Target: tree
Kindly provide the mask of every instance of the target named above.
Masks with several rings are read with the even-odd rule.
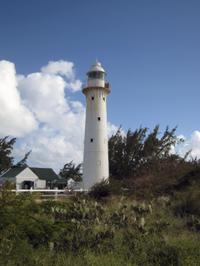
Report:
[[[139,164],[142,157],[143,144],[146,134],[147,128],[141,128],[137,130],[136,129],[133,133],[129,128],[126,135],[125,136],[121,134],[121,130],[119,129],[116,134],[112,136],[109,140],[109,159],[110,171],[111,175],[121,179],[121,178],[125,178],[130,176]]]
[[[81,169],[82,164],[78,164],[77,167],[73,162],[73,161],[70,162],[65,164],[63,168],[60,171],[59,175],[67,180],[71,178],[78,182],[82,180],[82,176]]]
[[[17,163],[16,166],[21,167],[28,165],[26,164],[27,162],[27,160],[32,151],[31,150],[27,152],[24,156],[24,158]]]
[[[14,143],[15,145],[16,139],[17,138],[11,138],[10,140],[9,136],[7,136],[5,137],[0,139],[0,174],[9,169],[13,164],[13,157],[11,155],[13,148]]]
[[[176,145],[179,140],[175,135],[176,127],[171,130],[167,127],[161,137],[159,137],[159,126],[157,125],[153,130],[153,131],[147,134],[148,130],[146,127],[137,129],[134,131],[128,130],[125,136],[121,134],[121,130],[119,129],[116,134],[112,136],[109,140],[109,156],[110,174],[116,178],[121,179],[127,178],[135,176],[142,171],[152,169],[152,167],[156,168],[159,163],[163,160],[171,156],[171,152],[172,146]]]

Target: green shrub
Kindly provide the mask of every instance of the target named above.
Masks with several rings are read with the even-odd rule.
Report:
[[[105,180],[101,181],[102,182],[96,184],[91,188],[89,192],[89,196],[91,196],[91,197],[99,200],[107,197],[110,196],[111,192],[111,191],[108,180]]]
[[[0,265],[9,266],[29,265],[34,266],[47,266],[76,265],[101,266],[133,265],[137,266],[176,265],[192,266],[199,265],[200,255],[198,230],[200,223],[198,204],[199,192],[195,190],[180,193],[169,198],[161,198],[151,201],[138,200],[128,197],[113,196],[105,201],[97,201],[88,196],[74,196],[61,201],[49,201],[37,202],[32,195],[16,195],[4,190],[0,197]],[[96,190],[95,198],[100,199],[110,196],[106,189],[111,187],[107,183]],[[184,200],[193,204],[188,211],[181,207],[177,217],[173,216],[173,211],[181,206],[185,206]]]
[[[178,215],[182,217],[186,215],[196,215],[200,217],[200,191],[196,189],[192,190],[178,194],[173,205],[173,208],[175,215]]]
[[[152,248],[150,248],[148,256],[149,258],[149,265],[152,265],[157,266],[155,265],[161,266],[159,265],[166,266],[171,265],[176,266],[180,265],[180,261],[179,252],[177,248],[168,245],[160,242],[158,242],[157,245]]]

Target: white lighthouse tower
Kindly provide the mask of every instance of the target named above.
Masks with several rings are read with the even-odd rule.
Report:
[[[85,94],[87,107],[86,108],[85,138],[84,143],[84,150],[83,173],[83,177],[84,189],[89,189],[96,183],[108,178],[109,176],[108,151],[107,126],[107,113],[106,102],[107,96],[110,92],[109,83],[106,82],[105,79],[106,72],[105,71],[99,62],[96,62],[87,73],[88,79],[86,87],[83,88],[82,92]]]

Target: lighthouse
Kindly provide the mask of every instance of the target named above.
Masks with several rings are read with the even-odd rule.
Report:
[[[107,96],[110,92],[109,83],[107,83],[105,79],[106,73],[100,62],[96,62],[90,69],[87,73],[87,85],[83,88],[82,92],[86,97],[86,115],[85,130],[84,149],[83,172],[83,177],[84,189],[89,190],[94,184],[109,178],[108,149],[107,126]]]

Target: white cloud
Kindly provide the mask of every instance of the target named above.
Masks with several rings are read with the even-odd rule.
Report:
[[[26,76],[16,74],[15,67],[13,63],[6,61],[0,61],[0,137],[8,135],[13,136],[18,138],[14,152],[14,156],[18,159],[22,158],[27,151],[32,150],[28,163],[31,165],[41,167],[52,167],[57,171],[67,162],[72,160],[77,163],[82,162],[85,113],[85,106],[79,101],[71,100],[69,96],[70,91],[75,92],[81,89],[81,81],[75,77],[74,63],[60,60],[55,62],[49,62],[47,66],[42,67],[40,72],[35,73],[31,73]],[[200,131],[195,130],[188,139],[182,135],[178,136],[186,141],[174,149],[183,157],[187,151],[192,150],[190,156],[200,158]],[[118,127],[108,122],[108,135],[110,136],[116,132]]]
[[[73,67],[74,69],[74,64],[71,62],[60,60],[58,61],[49,61],[47,66],[42,67],[41,70],[42,73],[57,75],[57,74],[63,76],[64,76],[69,79],[74,79],[74,72]]]
[[[66,87],[71,90],[75,92],[80,90],[82,86],[82,82],[79,80],[77,80],[66,84]]]
[[[17,87],[18,86],[16,77],[15,68],[14,64],[10,62],[2,60],[4,61],[0,61],[0,136],[10,135],[13,136],[20,137],[32,131],[37,128],[37,122],[33,115],[28,108],[25,107],[21,98],[20,99],[20,94]]]
[[[108,136],[110,137],[116,133],[119,128],[120,127],[115,126],[117,125],[111,124],[109,121],[107,126],[108,130]],[[121,130],[121,133],[124,134],[124,132],[125,131]]]
[[[180,145],[177,148],[177,152],[182,156],[184,156],[187,152],[191,150],[190,157],[195,158],[196,158],[200,159],[200,131],[196,130],[191,134],[192,135],[188,138],[184,137],[186,136],[181,135],[181,136],[184,140],[184,142]]]
[[[5,105],[2,113],[2,107],[0,111],[0,121],[1,127],[0,132],[1,136],[10,135],[18,137],[17,143],[14,151],[14,155],[17,160],[23,157],[27,151],[32,150],[28,163],[33,166],[44,167],[51,167],[58,171],[67,162],[72,160],[77,163],[82,162],[83,150],[84,125],[85,119],[85,108],[80,101],[71,100],[69,96],[69,91],[74,92],[81,89],[81,81],[77,79],[74,70],[74,63],[60,60],[55,62],[49,62],[47,66],[42,67],[40,72],[35,73],[31,73],[26,76],[22,75],[16,75],[14,64],[6,61],[0,61],[0,102],[1,106]],[[109,134],[114,133],[118,128],[109,123]]]
[[[55,75],[52,76],[48,74],[38,73],[32,73],[23,78],[20,76],[19,83],[19,87],[21,95],[25,104],[35,115],[40,122],[54,122],[55,118],[60,114],[66,113],[69,109],[67,101],[65,99],[65,88],[66,84],[64,80],[61,76]]]
[[[49,61],[48,65],[41,68],[41,72],[44,74],[55,75],[59,75],[65,78],[66,84],[66,88],[70,89],[70,90],[75,92],[81,90],[82,83],[79,79],[75,79],[74,63],[61,60],[57,61]]]

